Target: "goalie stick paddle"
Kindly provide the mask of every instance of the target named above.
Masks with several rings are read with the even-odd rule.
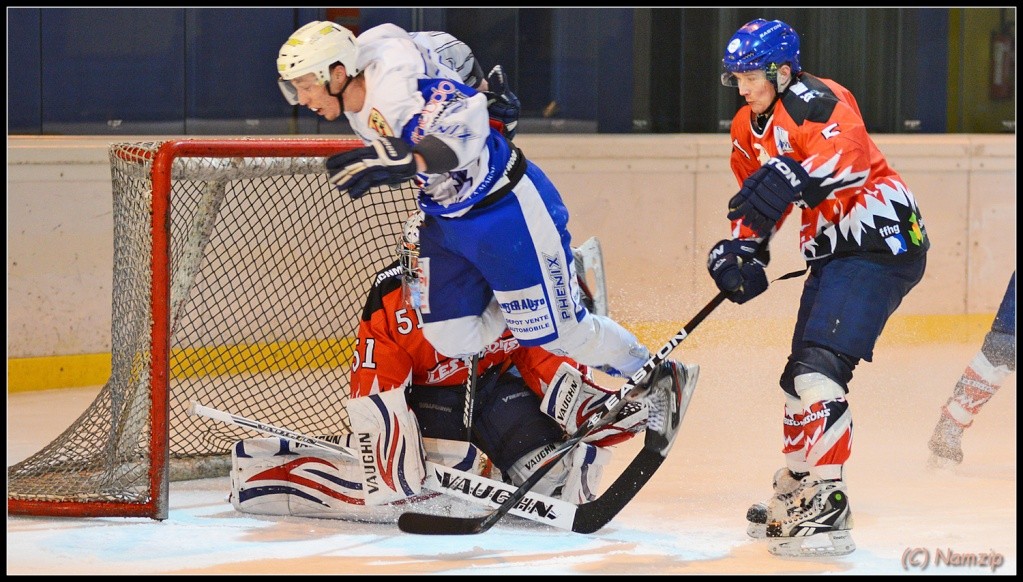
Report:
[[[605,413],[592,417],[569,438],[565,441],[495,510],[482,516],[464,517],[406,512],[399,517],[398,526],[403,532],[427,535],[471,535],[486,532],[520,502],[525,495],[550,471],[554,464],[591,433],[611,423],[629,400],[635,399],[644,392],[645,388],[630,395],[639,383],[655,370],[680,343],[715,309],[725,300],[728,294],[722,290],[689,322],[648,360],[605,405]],[[644,447],[607,491],[593,501],[580,505],[577,511],[572,530],[581,533],[593,533],[614,518],[645,484],[663,461],[672,444],[696,383],[687,381],[687,393],[681,394],[665,429],[670,434],[661,434],[648,429],[645,436]]]

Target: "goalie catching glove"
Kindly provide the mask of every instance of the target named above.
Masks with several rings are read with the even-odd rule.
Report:
[[[719,241],[709,253],[707,267],[718,288],[728,294],[728,299],[738,304],[744,303],[764,292],[769,287],[765,269],[769,256],[763,261],[754,257],[758,247],[757,241],[751,240],[732,239]]]
[[[368,146],[337,154],[327,159],[326,166],[330,174],[329,180],[339,191],[347,191],[351,198],[356,199],[362,196],[372,187],[386,185],[398,185],[413,178],[417,172],[416,162],[411,148],[398,137],[382,136]]]
[[[768,237],[790,204],[794,202],[810,182],[809,174],[797,161],[786,156],[777,156],[768,160],[756,171],[745,180],[741,189],[729,202],[729,212],[727,216],[729,220],[739,219],[760,238]]]

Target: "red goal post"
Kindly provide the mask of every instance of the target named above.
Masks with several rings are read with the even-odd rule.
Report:
[[[352,139],[185,139],[168,141],[112,144],[109,149],[113,197],[114,257],[111,354],[112,374],[89,408],[59,437],[32,456],[8,468],[8,510],[11,515],[168,517],[169,481],[228,474],[232,443],[259,433],[187,415],[192,401],[310,434],[328,435],[349,430],[346,412],[351,355],[372,275],[392,261],[403,222],[416,207],[412,185],[377,189],[354,201],[326,181],[325,157],[363,145]]]

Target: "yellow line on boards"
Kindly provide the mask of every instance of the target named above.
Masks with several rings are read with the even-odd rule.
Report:
[[[172,354],[172,376],[176,378],[307,369],[344,365],[350,361],[354,339],[335,339],[255,345],[178,349]],[[111,353],[102,353],[8,359],[8,394],[28,391],[104,385],[111,373]],[[930,343],[966,343],[979,347],[994,318],[994,314],[971,314],[967,315],[919,315],[895,316],[889,322],[878,343],[879,347],[887,345],[918,345]],[[705,320],[686,342],[690,349],[698,347],[712,349],[740,337],[749,345],[759,342],[764,345],[789,345],[794,319],[770,318],[755,321],[744,319]],[[648,347],[660,346],[683,327],[683,321],[623,322]]]

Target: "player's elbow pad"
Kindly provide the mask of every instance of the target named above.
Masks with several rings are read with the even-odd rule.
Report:
[[[439,174],[451,171],[458,167],[459,163],[457,154],[439,138],[435,136],[427,135],[414,147],[413,151],[422,157],[426,165],[426,173],[433,174]]]

